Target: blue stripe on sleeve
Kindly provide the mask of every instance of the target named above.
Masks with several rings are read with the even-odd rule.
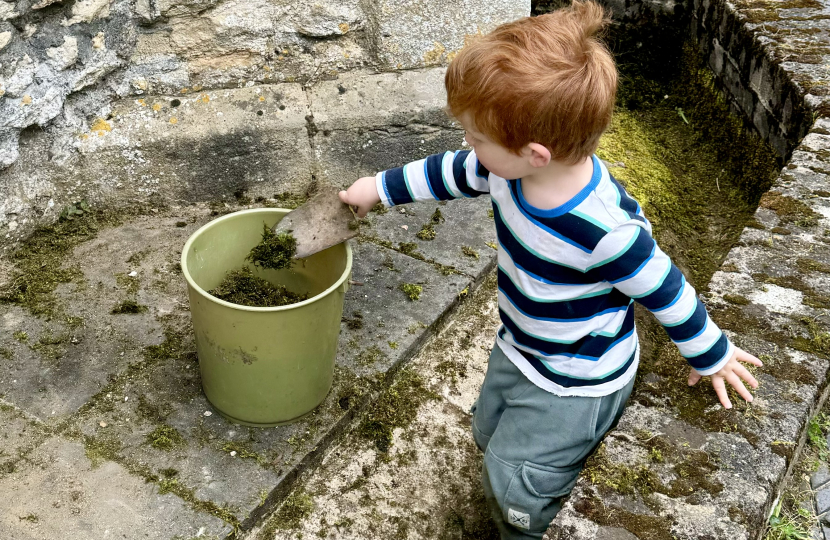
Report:
[[[619,282],[634,276],[655,254],[656,244],[645,229],[638,226],[637,237],[624,254],[605,264],[594,270],[602,274],[607,282],[614,283]]]
[[[660,287],[652,293],[646,296],[637,299],[638,302],[651,311],[657,311],[665,309],[675,304],[683,292],[685,280],[679,269],[672,263],[669,272]]]
[[[698,355],[691,357],[687,357],[688,363],[694,368],[701,371],[710,368],[723,359],[728,350],[729,346],[728,339],[725,334],[721,334],[720,338],[706,351]]]
[[[640,214],[640,207],[638,203],[628,195],[626,191],[623,187],[614,177],[609,174],[610,181],[614,184],[620,196],[619,207],[629,215],[629,217],[645,223],[646,221]]]
[[[427,157],[425,164],[425,173],[432,193],[435,198],[439,200],[449,200],[454,198],[445,185],[443,179],[443,168],[442,166],[444,154],[437,154]]]
[[[413,201],[406,184],[403,167],[399,167],[393,169],[387,170],[384,175],[388,195],[393,205],[405,204],[413,202]]]
[[[482,194],[470,186],[467,181],[466,161],[470,151],[460,151],[455,154],[453,165],[453,174],[457,187],[465,197],[474,197]]]
[[[664,326],[670,338],[676,342],[687,340],[698,333],[705,326],[707,318],[707,311],[701,301],[697,300],[694,310],[689,318],[682,323],[675,326]]]

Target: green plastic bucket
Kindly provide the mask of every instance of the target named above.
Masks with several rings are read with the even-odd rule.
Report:
[[[206,397],[221,414],[233,422],[254,426],[272,426],[292,421],[312,411],[324,399],[331,387],[344,298],[352,268],[352,251],[346,242],[294,263],[292,268],[278,271],[260,269],[243,261],[249,252],[261,239],[263,224],[271,227],[290,211],[284,209],[264,208],[241,211],[221,217],[203,226],[190,237],[183,248],[181,266],[188,285],[190,305],[203,386]],[[294,292],[310,294],[308,300],[288,306],[266,308],[241,306],[220,300],[206,293],[218,285],[228,272],[248,265],[255,274]]]

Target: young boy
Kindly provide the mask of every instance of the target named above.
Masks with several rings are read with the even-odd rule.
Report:
[[[485,452],[482,479],[486,496],[503,538],[540,538],[560,508],[560,499],[571,490],[586,458],[619,419],[630,394],[638,364],[638,340],[634,325],[634,299],[654,313],[691,366],[689,385],[708,375],[723,407],[730,408],[724,380],[749,402],[753,398],[740,379],[757,388],[757,382],[739,361],[761,366],[760,360],[733,346],[709,317],[693,288],[652,239],[649,220],[593,153],[612,116],[617,81],[615,64],[606,47],[594,36],[607,22],[602,8],[591,2],[579,2],[550,14],[505,24],[462,50],[449,66],[445,79],[449,109],[466,130],[466,141],[474,150],[442,153],[357,181],[339,196],[362,216],[379,201],[388,206],[491,194],[498,240],[498,304],[502,323],[473,414],[472,427],[475,442]]]

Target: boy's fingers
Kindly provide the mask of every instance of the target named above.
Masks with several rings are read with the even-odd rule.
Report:
[[[738,349],[736,352],[736,358],[740,361],[750,363],[760,367],[764,365],[759,359],[752,355],[742,350]]]
[[[752,388],[758,388],[758,382],[753,376],[747,369],[740,365],[734,369],[733,373],[737,374],[740,378],[747,382]]]
[[[343,190],[342,190],[340,191],[339,191],[338,195],[341,201],[346,204],[349,204],[349,200],[347,191]]]
[[[696,370],[692,369],[691,369],[689,374],[688,381],[688,385],[691,386],[695,385],[701,378],[702,377]]]
[[[723,407],[727,409],[731,409],[732,405],[730,401],[725,387],[723,378],[714,374],[711,378],[712,384],[719,399]]]
[[[751,393],[745,387],[740,379],[736,374],[733,373],[727,376],[727,381],[745,401],[749,402],[753,402],[753,397]]]

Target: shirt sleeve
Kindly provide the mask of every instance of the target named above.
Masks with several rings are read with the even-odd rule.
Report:
[[[419,201],[428,201],[475,197],[489,192],[489,172],[477,159],[474,151],[466,150],[432,155],[426,158],[392,169],[381,172],[376,175],[376,187],[382,202],[387,207]]]
[[[666,254],[657,246],[648,229],[636,222],[628,222],[614,228],[599,241],[591,256],[591,264],[588,270],[596,272],[613,286],[651,311],[664,328],[687,362],[701,375],[710,375],[720,370],[733,354],[734,347],[724,333],[712,320],[693,288]]]

